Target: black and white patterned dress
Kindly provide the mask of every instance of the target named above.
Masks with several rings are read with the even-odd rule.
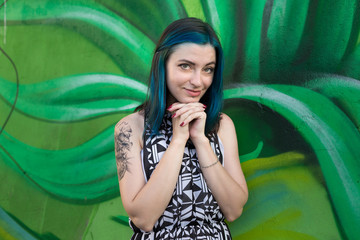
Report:
[[[130,221],[130,225],[134,232],[134,234],[131,239],[137,240],[154,239],[225,239],[232,239],[228,227],[224,221],[224,216],[206,183],[197,158],[195,147],[189,141],[186,145],[181,168],[177,183],[171,199],[164,213],[158,220],[151,232],[145,232],[138,228]],[[159,161],[160,161],[170,142],[172,137],[172,122],[171,115],[166,113],[160,128],[160,135],[151,137],[150,128],[146,125],[144,136],[144,146],[142,152],[142,162],[145,179],[147,182]],[[210,138],[210,143],[220,162],[223,164],[223,147],[216,134],[213,134]]]

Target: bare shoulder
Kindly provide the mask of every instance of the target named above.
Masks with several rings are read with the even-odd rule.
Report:
[[[141,130],[143,129],[144,125],[144,118],[143,114],[139,113],[140,112],[137,112],[130,114],[123,118],[116,124],[115,128],[119,127],[119,126],[128,124],[132,127],[136,129],[142,128]]]
[[[221,117],[220,124],[233,124],[233,122],[231,118],[226,114],[225,113],[221,113]]]
[[[231,132],[235,131],[235,128],[234,124],[232,120],[227,114],[223,113],[221,115],[220,124],[219,128],[218,133],[220,137],[222,136],[224,137]]]
[[[140,140],[144,129],[144,115],[139,112],[135,112],[123,118],[116,124],[115,129],[115,135],[117,135],[121,132],[125,132],[130,133],[135,137],[141,137],[137,139]]]

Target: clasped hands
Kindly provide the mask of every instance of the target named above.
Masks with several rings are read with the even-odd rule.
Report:
[[[178,139],[186,141],[190,138],[193,143],[202,139],[206,138],[205,134],[206,112],[205,114],[206,105],[198,102],[192,103],[182,103],[176,102],[168,107],[167,110],[172,113],[173,138],[174,139]]]

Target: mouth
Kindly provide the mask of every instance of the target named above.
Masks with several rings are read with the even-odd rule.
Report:
[[[201,94],[201,90],[196,90],[186,89],[185,87],[185,90],[189,96],[194,97],[196,97],[200,95]]]

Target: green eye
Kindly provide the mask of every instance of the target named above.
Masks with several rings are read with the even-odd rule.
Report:
[[[187,64],[182,64],[178,65],[183,69],[186,70],[190,68],[191,67]]]
[[[207,73],[213,73],[214,72],[214,68],[207,68],[203,70]]]

